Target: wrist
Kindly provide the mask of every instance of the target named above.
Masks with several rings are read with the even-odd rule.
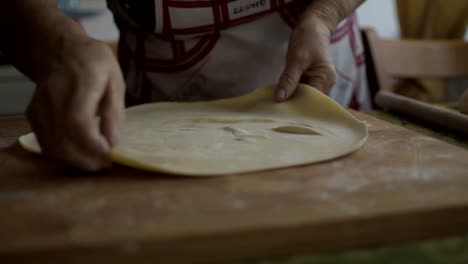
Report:
[[[69,46],[73,39],[83,39],[87,37],[80,25],[59,11],[53,3],[54,1],[26,1],[11,2],[8,6],[11,8],[8,22],[0,28],[0,33],[11,36],[1,44],[3,50],[15,66],[33,81],[36,82],[42,79],[56,67],[55,64],[63,54],[64,46]]]
[[[323,23],[329,30],[332,34],[335,31],[339,23],[353,13],[357,7],[365,1],[363,0],[314,0],[308,7],[305,11],[303,17],[303,21],[312,20],[316,23]]]
[[[35,61],[30,65],[35,68],[31,70],[31,79],[34,81],[38,81],[59,70],[65,65],[66,61],[76,53],[74,50],[80,45],[87,45],[92,41],[81,28],[78,24],[66,17],[62,19],[60,17],[55,20],[51,19],[47,27],[38,28],[37,35],[37,46],[35,50],[30,53],[31,57]],[[57,25],[57,24],[60,20],[61,24]]]
[[[323,30],[327,30],[330,35],[335,31],[338,25],[341,20],[341,16],[336,11],[331,8],[325,7],[318,7],[312,6],[307,9],[300,24],[304,23],[307,24],[312,24],[322,26]]]
[[[312,12],[311,12],[303,16],[296,26],[295,30],[304,34],[309,34],[313,33],[314,35],[323,37],[325,39],[331,39],[333,33],[336,27],[332,21],[329,21],[318,15]]]

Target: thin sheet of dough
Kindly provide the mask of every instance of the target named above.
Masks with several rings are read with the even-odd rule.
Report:
[[[300,85],[293,98],[286,102],[280,103],[273,103],[274,87],[266,87],[249,94],[234,98],[206,102],[184,103],[152,103],[129,108],[126,112],[127,116],[126,122],[121,132],[120,142],[110,153],[111,160],[117,163],[140,169],[177,175],[198,176],[211,176],[236,173],[242,173],[301,165],[333,159],[350,153],[360,148],[367,138],[367,127],[338,104],[320,92],[310,86]],[[40,148],[33,133],[20,137],[20,144],[27,150],[40,153]]]

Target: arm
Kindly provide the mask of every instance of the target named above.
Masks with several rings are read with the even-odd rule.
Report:
[[[17,0],[15,1],[5,1],[0,11],[0,34],[7,37],[3,38],[0,43],[1,47],[8,56],[12,60],[13,64],[34,81],[37,81],[47,73],[53,65],[50,60],[57,59],[56,53],[61,50],[66,38],[86,40],[86,36],[79,25],[67,17],[56,8],[57,4],[57,0]]]
[[[325,92],[329,90],[334,84],[336,79],[336,75],[335,71],[329,50],[330,40],[333,33],[340,22],[351,14],[364,0],[314,0],[304,12],[296,27],[291,35],[287,56],[285,69],[280,78],[275,96],[277,101],[282,101],[288,99],[293,93],[296,87],[300,81],[308,84],[316,88]]]
[[[319,18],[326,23],[332,33],[341,21],[352,14],[365,0],[314,0],[309,6],[305,12],[303,16],[303,23],[307,23],[307,19],[315,17]]]
[[[124,109],[124,84],[118,64],[110,48],[88,37],[79,25],[57,10],[55,0],[9,0],[2,4],[0,11],[0,36],[7,36],[0,41],[0,46],[18,68],[36,83],[36,90],[28,108],[27,116],[44,153],[52,159],[79,167],[83,169],[96,170],[108,165],[106,155],[115,140],[119,124],[123,123]],[[97,114],[102,118],[98,127],[94,120]]]

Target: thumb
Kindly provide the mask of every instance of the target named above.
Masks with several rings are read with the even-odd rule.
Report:
[[[336,73],[335,68],[332,61],[313,66],[304,72],[301,78],[301,83],[307,84],[325,93],[329,92],[329,91],[336,82]]]
[[[288,62],[285,69],[281,75],[278,84],[275,94],[275,101],[283,101],[288,99],[293,93],[298,85],[303,71],[301,69],[296,63]]]
[[[117,143],[118,139],[118,134],[121,127],[125,118],[124,93],[125,88],[123,80],[120,75],[115,76],[111,76],[105,95],[102,99],[100,107],[100,117],[101,115],[100,128],[101,132],[106,139],[109,143],[109,145],[113,146]]]

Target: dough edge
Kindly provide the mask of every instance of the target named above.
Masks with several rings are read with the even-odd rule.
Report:
[[[296,93],[305,93],[305,96],[311,96],[318,97],[327,107],[331,107],[335,110],[340,112],[344,117],[353,121],[364,134],[361,140],[350,147],[345,149],[339,154],[335,156],[312,161],[300,162],[284,165],[272,166],[268,168],[255,170],[249,169],[239,169],[235,172],[221,173],[207,173],[193,172],[173,169],[146,163],[127,156],[112,149],[109,154],[109,159],[118,164],[147,171],[165,173],[177,176],[191,176],[195,177],[214,176],[220,176],[234,174],[241,174],[262,171],[269,171],[277,169],[294,167],[323,162],[339,158],[350,154],[361,148],[365,143],[368,137],[368,133],[366,124],[358,119],[336,102],[321,92],[314,88],[304,84],[300,84],[297,89]],[[209,101],[188,103],[186,102],[174,102],[152,103],[139,105],[126,109],[126,111],[134,111],[146,108],[151,107],[155,104],[196,104],[223,105],[236,104],[236,102],[242,102],[246,100],[251,100],[256,98],[269,97],[273,100],[272,93],[274,86],[267,86],[238,97]],[[41,151],[33,132],[20,137],[18,140],[21,146],[26,150],[40,155]],[[287,105],[288,101],[282,103]]]

